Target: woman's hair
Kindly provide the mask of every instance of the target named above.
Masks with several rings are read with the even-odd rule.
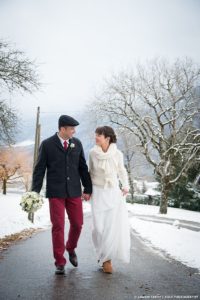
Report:
[[[107,138],[108,137],[110,138],[109,143],[112,144],[110,143],[115,143],[117,142],[117,138],[115,133],[112,127],[106,126],[100,126],[102,127],[97,127],[95,131],[96,134],[103,135]]]

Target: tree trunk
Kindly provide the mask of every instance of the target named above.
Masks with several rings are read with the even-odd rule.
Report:
[[[131,200],[133,203],[134,201],[134,189],[132,177],[130,175],[129,180],[130,190]]]
[[[5,179],[3,179],[3,194],[6,195],[7,189],[7,180]]]
[[[162,214],[167,214],[168,198],[169,190],[169,186],[165,183],[161,183],[162,185],[161,197],[160,208],[159,213]]]
[[[126,169],[128,174],[128,178],[130,189],[129,191],[131,196],[131,201],[133,204],[134,200],[134,187],[133,182],[131,169],[129,161],[126,166]]]

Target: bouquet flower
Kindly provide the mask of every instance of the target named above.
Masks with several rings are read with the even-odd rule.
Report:
[[[43,203],[44,203],[43,198],[41,195],[35,192],[25,192],[27,193],[23,194],[20,202],[20,206],[21,206],[23,210],[29,213],[31,212],[32,213],[36,211],[40,208],[41,208]]]

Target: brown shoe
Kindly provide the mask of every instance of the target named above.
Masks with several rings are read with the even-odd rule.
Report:
[[[113,270],[112,267],[111,260],[109,260],[103,263],[103,271],[106,273],[112,274]]]

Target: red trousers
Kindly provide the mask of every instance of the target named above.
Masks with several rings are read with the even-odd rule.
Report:
[[[52,236],[53,252],[55,260],[55,265],[66,265],[66,260],[64,254],[65,250],[71,252],[77,247],[77,243],[80,235],[83,223],[83,216],[82,201],[80,197],[75,198],[49,198],[50,217],[52,225]],[[68,239],[65,246],[64,236],[65,220],[65,210],[66,210],[70,224],[70,227],[68,235]]]

